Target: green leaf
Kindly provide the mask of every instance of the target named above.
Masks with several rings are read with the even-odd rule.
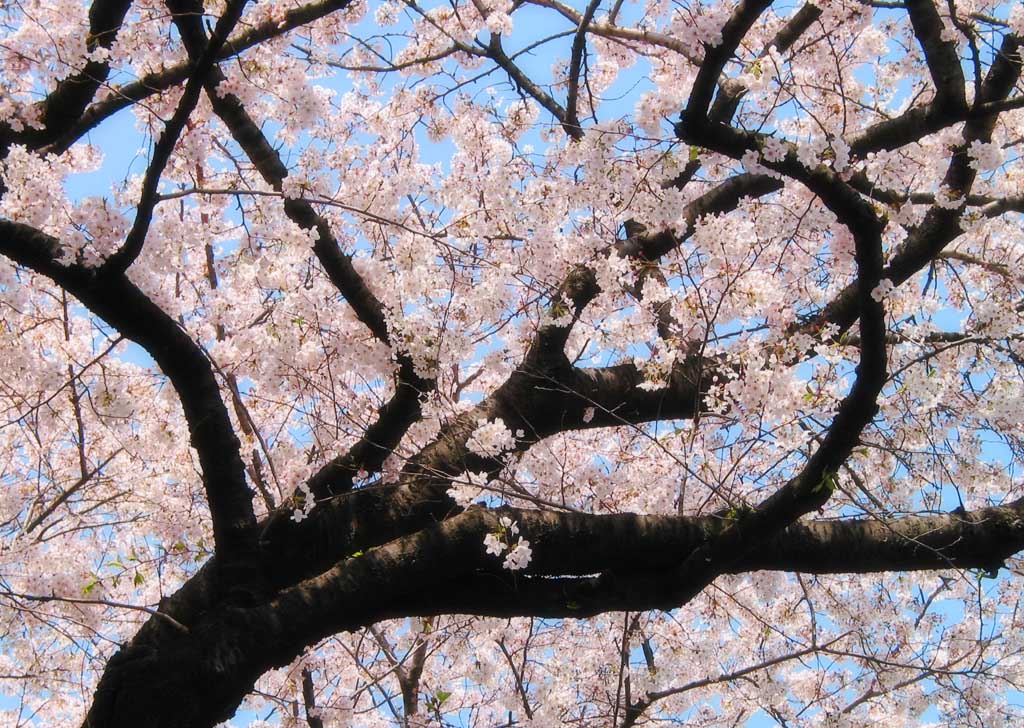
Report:
[[[349,558],[357,558],[363,556],[365,552],[362,550],[357,550],[357,551],[351,554]]]
[[[581,608],[580,604],[574,601],[566,602],[567,609],[574,610],[578,610]]]
[[[695,146],[691,146],[689,149],[689,162],[695,162],[699,161],[699,148]]]
[[[828,491],[829,495],[836,490],[836,483],[835,474],[827,471],[822,475],[821,481],[811,489],[811,493],[816,494]]]
[[[99,579],[94,578],[83,587],[82,591],[83,595],[89,595],[100,583]]]
[[[138,586],[144,583],[145,579],[142,573],[136,570],[133,580],[134,585]]]
[[[450,697],[451,697],[451,693],[446,691],[439,691],[435,694],[435,698],[439,707],[442,704]]]

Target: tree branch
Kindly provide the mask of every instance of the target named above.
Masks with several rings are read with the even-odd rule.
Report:
[[[252,506],[252,494],[246,483],[239,442],[234,432],[210,364],[199,348],[177,323],[123,275],[97,275],[97,271],[61,264],[62,250],[58,240],[24,224],[0,220],[0,253],[52,280],[77,298],[95,314],[108,322],[122,335],[140,345],[155,361],[174,387],[182,404],[193,446],[198,453],[216,541],[228,589],[257,578],[252,558],[255,547],[255,518]]]

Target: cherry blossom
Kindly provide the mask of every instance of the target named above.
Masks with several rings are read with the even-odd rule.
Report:
[[[1024,717],[1020,576],[1024,534],[1024,360],[1021,46],[1024,16],[1020,3],[825,0],[793,5],[759,0],[663,2],[264,0],[23,0],[0,7],[0,725],[409,727],[443,726],[706,726],[1019,725]]]

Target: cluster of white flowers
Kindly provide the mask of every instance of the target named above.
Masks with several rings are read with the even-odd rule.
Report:
[[[871,297],[877,302],[883,302],[895,288],[895,286],[891,280],[887,279],[882,279],[876,287],[871,291]]]
[[[834,156],[832,160],[832,166],[835,171],[840,174],[844,172],[849,168],[851,156],[849,144],[841,138],[836,138],[832,139],[830,146]]]
[[[769,162],[780,162],[785,158],[787,151],[787,145],[783,140],[772,137],[765,140],[762,151],[764,159]]]
[[[935,195],[935,205],[943,209],[955,210],[964,204],[965,200],[962,196],[952,197],[952,190],[948,187],[944,185],[939,187]]]
[[[46,230],[58,231],[50,226],[62,207],[61,176],[66,170],[53,155],[44,156],[31,154],[24,146],[14,144],[0,165],[0,178],[5,188],[0,202],[0,214],[9,219]]]
[[[635,356],[632,363],[644,374],[644,381],[638,385],[639,388],[648,391],[653,391],[668,385],[674,367],[679,358],[679,351],[674,348],[662,346],[658,349],[652,357],[646,359]]]
[[[970,166],[974,169],[980,172],[985,172],[992,171],[998,168],[1003,164],[1005,157],[1004,153],[1000,145],[996,143],[986,143],[976,140],[971,143],[968,150],[971,159]]]
[[[761,164],[761,156],[758,151],[752,149],[746,151],[741,157],[740,162],[747,171],[752,174],[761,174],[776,178],[781,178],[780,174]]]
[[[487,553],[496,556],[500,556],[507,551],[502,567],[512,571],[524,569],[529,563],[532,557],[532,551],[529,541],[518,537],[513,545],[512,541],[519,535],[519,525],[507,517],[501,516],[497,532],[488,533],[483,540]]]
[[[1009,13],[1007,21],[1010,28],[1018,35],[1024,34],[1024,5],[1019,4],[1014,4]]]
[[[315,504],[315,498],[309,487],[307,482],[301,481],[296,490],[295,503],[292,514],[291,520],[299,524],[308,517],[312,511]]]
[[[493,421],[488,421],[481,418],[478,422],[478,426],[466,441],[471,452],[486,457],[498,457],[505,451],[512,450],[515,446],[515,434],[505,426],[503,419],[497,418]],[[519,430],[519,436],[526,434]]]
[[[399,18],[400,6],[396,3],[386,2],[377,7],[374,16],[375,22],[380,26],[386,27],[391,26],[397,23]]]
[[[511,18],[506,12],[491,12],[486,19],[486,24],[489,31],[500,35],[507,36],[511,34],[513,29],[513,23]]]
[[[451,498],[462,508],[466,508],[483,495],[486,486],[490,479],[485,472],[473,472],[467,471],[453,480],[453,484],[448,492]]]

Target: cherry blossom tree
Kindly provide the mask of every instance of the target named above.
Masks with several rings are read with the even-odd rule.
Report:
[[[4,725],[169,726],[478,726],[1017,725],[1024,719],[1020,550],[1024,548],[1024,273],[1021,50],[1024,8],[988,0],[653,1],[419,0],[209,0],[20,0],[3,3],[0,85],[0,702]]]

